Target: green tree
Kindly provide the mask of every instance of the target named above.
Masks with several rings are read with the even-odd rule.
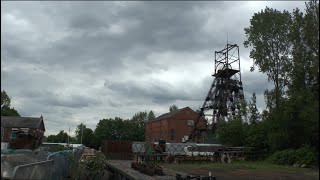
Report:
[[[246,128],[246,124],[242,122],[242,119],[240,118],[236,118],[231,121],[222,121],[218,122],[218,127],[216,133],[219,140],[222,144],[224,144],[232,146],[243,146],[245,142],[245,138],[246,134],[245,135]]]
[[[256,101],[256,96],[254,92],[252,95],[251,102],[250,100],[248,108],[249,114],[249,122],[252,124],[257,124],[257,123],[260,119],[260,114],[258,108],[257,110]]]
[[[131,119],[131,121],[138,122],[138,123],[142,123],[142,124],[148,121],[148,114],[145,110],[144,112],[139,112],[134,115]]]
[[[250,21],[250,26],[247,28],[245,28],[245,32],[247,39],[244,43],[245,47],[253,47],[250,53],[250,58],[254,59],[254,65],[258,66],[260,71],[267,74],[269,80],[273,81],[275,88],[270,92],[266,92],[273,94],[271,102],[273,102],[269,108],[274,108],[278,109],[280,104],[281,97],[284,92],[283,91],[287,84],[288,78],[288,70],[291,65],[289,53],[290,53],[291,42],[289,37],[290,29],[289,27],[292,23],[291,16],[289,12],[285,11],[281,12],[271,8],[266,7],[265,10],[255,14]]]
[[[94,132],[94,136],[95,140],[94,145],[95,147],[99,147],[103,139],[104,140],[124,140],[141,141],[145,141],[145,124],[147,121],[150,114],[151,113],[143,112],[138,112],[129,120],[124,120],[118,117],[115,118],[103,119],[99,121]]]
[[[56,136],[54,135],[49,135],[47,138],[47,142],[51,142],[52,143],[56,142]]]
[[[13,108],[7,107],[5,106],[1,108],[1,116],[19,116],[20,118],[20,114]]]
[[[69,140],[71,144],[77,144],[77,138],[75,137],[70,137],[70,139]]]
[[[154,119],[154,115],[152,111],[149,112],[149,115],[146,111],[144,112],[139,112],[134,115],[131,119],[132,124],[131,125],[131,126],[134,130],[134,132],[132,132],[132,138],[138,141],[144,141],[145,139],[145,128],[146,122],[152,119],[153,117]],[[149,119],[150,117],[151,119]]]
[[[20,115],[15,109],[10,107],[11,103],[11,99],[10,98],[6,92],[6,91],[2,90],[4,91],[1,91],[1,116],[19,116],[20,118]]]
[[[82,144],[86,146],[87,147],[94,147],[93,141],[94,137],[94,133],[92,129],[88,128],[85,128],[83,132],[83,135]]]
[[[151,109],[151,111],[149,111],[148,115],[148,119],[147,117],[148,121],[154,120],[156,118],[154,113]]]
[[[265,137],[268,137],[267,129],[265,127],[264,122],[257,122],[257,124],[255,124],[247,126],[247,128],[245,134],[245,146],[249,147],[253,147],[256,151],[259,151],[264,153],[268,152],[268,139]]]
[[[131,135],[137,130],[131,125],[134,123],[128,120],[124,120],[118,117],[114,118],[116,119],[108,118],[110,119],[104,119],[100,120],[96,127],[94,134],[96,139],[96,143],[95,146],[99,146],[101,144],[102,140],[134,140],[134,137]]]
[[[172,112],[173,112],[178,110],[178,106],[174,105],[172,105],[171,107],[170,105],[169,111]]]
[[[319,150],[319,70],[319,1],[310,1],[306,3],[306,11],[304,15],[298,8],[293,11],[292,16],[293,22],[290,29],[291,29],[290,37],[293,44],[292,51],[292,57],[293,65],[290,74],[290,79],[288,89],[288,99],[286,102],[287,109],[284,111],[290,123],[288,123],[289,142],[289,146],[298,148],[303,144],[309,144]]]
[[[87,147],[92,147],[96,146],[94,144],[94,133],[92,129],[88,128],[82,123],[78,125],[76,131],[75,131],[77,143],[81,143]]]
[[[85,126],[82,122],[81,124],[77,125],[77,127],[75,131],[75,136],[77,140],[77,143],[81,143],[81,136],[83,136],[83,130],[86,129],[86,124]]]
[[[65,130],[61,130],[56,136],[56,140],[60,143],[67,143],[68,141],[68,134],[65,132],[63,131]]]
[[[1,91],[1,109],[4,107],[10,107],[11,100],[10,99],[6,92],[7,91],[2,90],[4,91]]]
[[[64,130],[61,130],[57,135],[49,135],[47,139],[47,142],[60,143],[68,143],[68,139],[71,140],[69,139],[71,139],[70,135],[69,138],[68,137],[68,135],[65,131],[64,133]]]

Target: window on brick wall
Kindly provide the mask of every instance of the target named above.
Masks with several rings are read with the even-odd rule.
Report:
[[[22,128],[20,129],[23,133],[27,134],[29,132],[29,128]]]
[[[16,139],[18,128],[12,128],[11,139]]]
[[[171,140],[175,140],[175,130],[173,129],[171,129],[170,135],[171,139],[170,137]]]
[[[189,127],[193,127],[194,125],[194,120],[187,120],[187,124]]]

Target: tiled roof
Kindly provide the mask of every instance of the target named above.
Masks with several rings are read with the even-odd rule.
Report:
[[[150,122],[158,121],[161,120],[170,118],[177,114],[178,114],[184,110],[187,109],[189,109],[193,111],[191,108],[187,107],[181,109],[179,109],[175,111],[167,113],[164,114],[160,116],[153,120],[149,121]]]
[[[41,127],[41,123],[43,124],[43,128],[44,130],[44,126],[42,117],[38,118],[32,117],[17,117],[5,116],[1,116],[1,127],[22,128],[39,128]]]

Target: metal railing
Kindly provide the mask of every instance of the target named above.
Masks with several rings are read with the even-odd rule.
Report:
[[[54,160],[48,160],[44,161],[16,166],[13,171],[13,175],[12,175],[11,179],[34,179],[32,180],[52,179],[54,163]]]
[[[159,144],[144,142],[133,142],[132,146],[132,150],[135,159],[139,158],[160,161],[182,161],[189,160],[194,161],[192,160],[219,161],[225,155],[233,159],[242,159],[248,156],[248,152],[251,152],[251,148],[245,147],[231,147],[223,146],[218,144],[214,145],[205,144],[185,143],[173,143]]]
[[[47,157],[45,161],[43,161],[31,163],[15,166],[10,177],[10,179],[17,179],[44,180],[50,180],[63,179],[68,178],[69,175],[70,177],[71,170],[71,166],[79,160],[84,150],[83,148],[79,148],[74,151],[71,150],[61,151],[51,154]]]

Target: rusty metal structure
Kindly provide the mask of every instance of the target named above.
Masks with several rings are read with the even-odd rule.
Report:
[[[199,112],[199,117],[195,124],[193,131],[189,137],[189,141],[192,141],[203,130],[197,129],[197,124],[201,116],[207,120],[207,128],[203,131],[208,131],[215,132],[217,126],[216,126],[219,121],[226,120],[237,114],[241,108],[240,105],[241,100],[244,99],[243,89],[241,77],[240,61],[239,46],[235,44],[228,44],[225,48],[219,51],[215,51],[214,69],[214,73],[212,75],[214,78],[212,83],[206,96],[203,104]]]

